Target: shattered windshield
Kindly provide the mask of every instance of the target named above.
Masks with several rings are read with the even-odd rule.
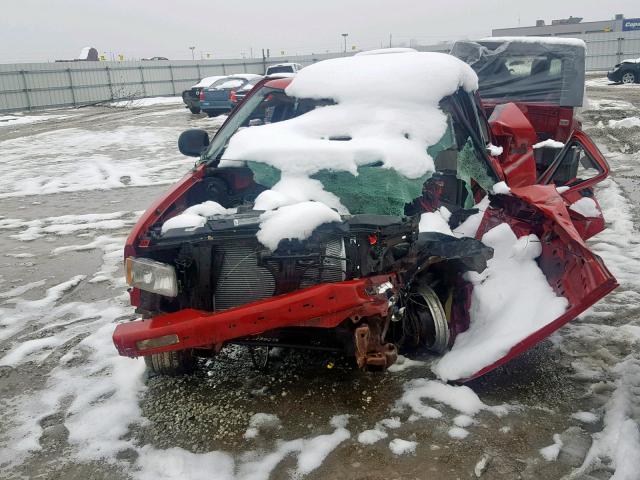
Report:
[[[474,205],[480,191],[489,191],[496,180],[484,154],[473,140],[468,129],[456,120],[450,100],[446,99],[441,102],[441,110],[446,116],[446,128],[438,141],[425,149],[434,164],[435,170],[410,178],[392,168],[387,168],[381,160],[375,160],[358,165],[356,171],[345,171],[328,168],[309,173],[309,180],[320,182],[324,192],[336,197],[345,209],[339,213],[362,214],[406,215],[409,206],[417,201],[430,188],[443,188],[442,197],[445,203],[454,207],[469,208]],[[334,105],[333,100],[300,99],[288,96],[281,90],[262,88],[243,105],[215,137],[203,160],[214,165],[219,161],[219,166],[247,166],[252,170],[255,182],[269,189],[277,185],[283,178],[282,171],[271,163],[247,160],[230,160],[225,157],[225,151],[232,136],[243,129],[272,124],[296,118],[312,111]],[[345,134],[332,136],[324,139],[327,143],[349,142],[353,140],[346,131]]]

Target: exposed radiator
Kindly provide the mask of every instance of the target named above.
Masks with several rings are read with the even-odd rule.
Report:
[[[220,270],[218,280],[213,299],[214,311],[223,310],[273,296],[275,291],[275,280],[271,272],[265,268],[258,266],[257,261],[257,250],[254,246],[229,243],[219,246],[217,250],[225,255]]]
[[[264,267],[258,265],[257,256],[258,247],[242,244],[225,243],[217,248],[218,252],[224,254],[213,299],[214,311],[220,311],[273,296],[276,290],[275,278],[271,271]],[[301,277],[300,288],[304,288],[321,283],[342,281],[345,277],[346,264],[344,242],[340,238],[331,240],[327,243],[322,254],[323,259],[321,267],[316,266],[306,269]]]

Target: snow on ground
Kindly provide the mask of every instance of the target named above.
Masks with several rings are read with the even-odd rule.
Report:
[[[616,84],[610,81],[606,76],[604,73],[602,77],[590,78],[585,79],[585,86],[593,88],[604,87],[608,87],[623,88],[627,85],[622,85]]]
[[[67,115],[51,114],[39,114],[29,115],[17,114],[13,115],[9,114],[10,115],[0,115],[0,128],[6,127],[45,122],[53,120],[60,120],[68,117]]]
[[[3,153],[3,174],[0,178],[0,197],[22,196],[74,191],[99,190],[174,182],[193,164],[177,151],[177,139],[182,129],[156,126],[152,128],[130,125],[118,127],[109,131],[99,131],[88,128],[71,128],[0,141],[0,149]]]
[[[540,449],[540,453],[546,461],[555,461],[557,458],[563,445],[562,441],[559,434],[554,434],[553,437],[554,443],[544,448]]]
[[[413,441],[409,441],[397,438],[389,442],[389,447],[392,452],[397,455],[415,454],[417,442]]]
[[[141,212],[131,212],[121,211],[107,214],[66,215],[54,217],[48,217],[32,220],[26,220],[11,218],[0,219],[0,231],[4,230],[16,233],[9,233],[9,237],[22,241],[32,241],[47,235],[68,235],[80,232],[92,232],[100,230],[116,230],[128,226],[132,226]]]
[[[637,117],[630,117],[619,120],[609,120],[608,125],[612,128],[640,128],[640,118],[636,116]]]
[[[154,106],[160,105],[175,104],[183,104],[183,99],[179,96],[175,96],[171,97],[155,97],[125,100],[110,103],[109,105],[112,107],[121,108],[138,108]]]

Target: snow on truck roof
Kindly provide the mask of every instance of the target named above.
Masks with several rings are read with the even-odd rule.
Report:
[[[500,42],[523,43],[529,43],[553,45],[561,45],[579,47],[586,49],[586,43],[582,40],[577,38],[555,37],[518,36],[506,36],[502,37],[488,37],[478,40],[478,42]]]

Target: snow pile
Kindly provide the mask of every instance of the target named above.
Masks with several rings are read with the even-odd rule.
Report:
[[[596,202],[592,198],[584,197],[570,205],[569,209],[587,218],[595,218],[603,216],[597,206]]]
[[[385,429],[395,429],[401,427],[401,422],[399,417],[390,417],[382,420],[376,423],[375,427],[372,429],[363,431],[359,434],[357,439],[359,443],[367,445],[375,443],[389,436]]]
[[[435,402],[445,404],[470,418],[484,409],[500,415],[506,413],[506,409],[502,407],[491,407],[482,402],[475,392],[470,387],[449,385],[438,381],[421,378],[407,382],[404,386],[404,394],[398,402],[397,406],[401,408],[408,405],[414,413],[426,418],[439,418],[443,414],[434,408],[427,405],[422,401],[425,397]],[[469,422],[467,418],[459,418],[458,423],[462,425]]]
[[[453,236],[453,233],[448,223],[451,213],[446,207],[443,206],[434,212],[427,212],[422,214],[419,223],[419,232],[435,232]]]
[[[415,454],[416,447],[418,442],[413,441],[409,441],[397,438],[389,442],[389,447],[392,452],[396,455]]]
[[[609,120],[607,125],[611,128],[633,128],[640,127],[640,117],[634,117],[630,117],[624,118],[620,120]]]
[[[487,262],[487,267],[482,273],[468,272],[465,277],[474,285],[470,311],[470,326],[468,330],[458,335],[452,348],[431,368],[439,377],[446,381],[465,378],[490,365],[508,353],[511,348],[531,334],[554,320],[566,310],[567,300],[563,297],[558,297],[550,286],[535,260],[542,253],[539,239],[534,235],[517,238],[508,224],[500,224],[483,235],[482,242],[494,249],[494,257]]]
[[[460,440],[465,438],[469,435],[469,431],[463,428],[459,427],[455,426],[457,427],[453,427],[448,430],[448,434],[451,438],[458,439]]]
[[[281,180],[269,190],[262,191],[256,199],[254,209],[260,211],[274,210],[280,207],[314,200],[320,202],[342,214],[348,214],[347,210],[341,203],[338,197],[330,192],[324,191],[321,181],[305,177],[294,177]]]
[[[407,369],[414,367],[421,367],[425,365],[425,362],[411,359],[402,355],[398,355],[396,362],[387,368],[387,371],[393,373],[401,372]]]
[[[490,201],[489,197],[485,196],[474,208],[478,208],[478,212],[469,216],[466,220],[453,230],[453,235],[459,238],[466,237],[475,238],[478,229],[483,219],[485,210],[489,207]]]
[[[604,464],[610,463],[615,472],[614,478],[627,479],[637,478],[638,468],[640,464],[640,432],[638,424],[634,419],[637,413],[637,392],[640,387],[640,360],[631,355],[614,367],[611,372],[618,376],[615,384],[615,389],[605,406],[604,427],[602,431],[593,435],[593,442],[581,467],[572,473],[574,475],[587,474]]]
[[[548,462],[557,460],[561,447],[562,449],[563,443],[559,434],[554,434],[553,437],[554,443],[551,445],[540,449],[540,453],[543,457]]]
[[[372,429],[361,432],[357,439],[359,443],[367,445],[375,443],[387,437],[388,435],[386,431],[377,429]]]
[[[454,424],[447,432],[450,437],[457,439],[465,439],[469,434],[467,427],[472,426],[475,422],[473,417],[481,411],[488,411],[498,416],[504,416],[508,411],[507,406],[487,406],[468,386],[458,386],[450,385],[437,381],[422,378],[412,380],[404,385],[404,394],[396,403],[395,409],[401,411],[407,406],[413,411],[408,421],[415,421],[421,418],[433,419],[442,418],[442,412],[432,406],[425,403],[424,399],[429,399],[436,403],[447,405],[461,413],[454,418]]]
[[[280,428],[280,419],[275,414],[257,413],[250,417],[249,426],[243,435],[245,439],[251,439],[256,438],[261,430],[271,430]]]
[[[594,423],[598,421],[598,416],[591,412],[581,411],[582,412],[577,412],[571,415],[571,417],[581,422],[590,424]]]
[[[532,149],[547,148],[561,149],[566,145],[562,142],[558,141],[552,139],[548,139],[537,143],[533,145]]]
[[[207,201],[203,203],[194,205],[188,208],[180,214],[169,219],[163,223],[161,231],[163,234],[170,230],[180,228],[187,229],[187,231],[204,226],[208,217],[219,215],[230,215],[237,212],[236,208],[227,209],[218,203],[213,201]]]
[[[496,146],[490,143],[486,147],[491,156],[498,156],[502,155],[503,151],[503,147],[499,146]]]
[[[321,202],[309,201],[281,207],[276,210],[267,211],[260,216],[261,224],[257,237],[260,242],[272,251],[276,250],[280,241],[286,238],[303,240],[309,237],[315,229],[322,224],[341,221],[340,214]]]
[[[362,55],[328,60],[311,65],[300,71],[286,90],[287,95],[299,98],[332,99],[337,104],[321,107],[289,120],[238,130],[230,140],[221,160],[253,161],[267,164],[281,171],[281,181],[271,189],[278,194],[264,193],[256,208],[275,208],[301,201],[325,202],[329,207],[341,210],[337,199],[328,197],[321,184],[309,182],[309,176],[324,170],[349,172],[357,176],[359,166],[382,161],[383,168],[393,169],[407,178],[416,179],[435,169],[427,148],[440,140],[447,129],[446,115],[439,108],[440,100],[461,87],[470,92],[477,89],[477,76],[467,64],[452,56],[430,52],[403,52],[383,55]],[[429,87],[404,89],[402,95],[398,95],[399,79],[410,79],[413,84]],[[311,186],[302,199],[293,184],[301,182]],[[270,248],[277,245],[278,237],[270,233],[268,237]],[[281,230],[279,238],[286,238],[287,230]]]
[[[510,195],[511,191],[506,182],[502,181],[493,185],[492,189],[494,194],[499,194]]]

